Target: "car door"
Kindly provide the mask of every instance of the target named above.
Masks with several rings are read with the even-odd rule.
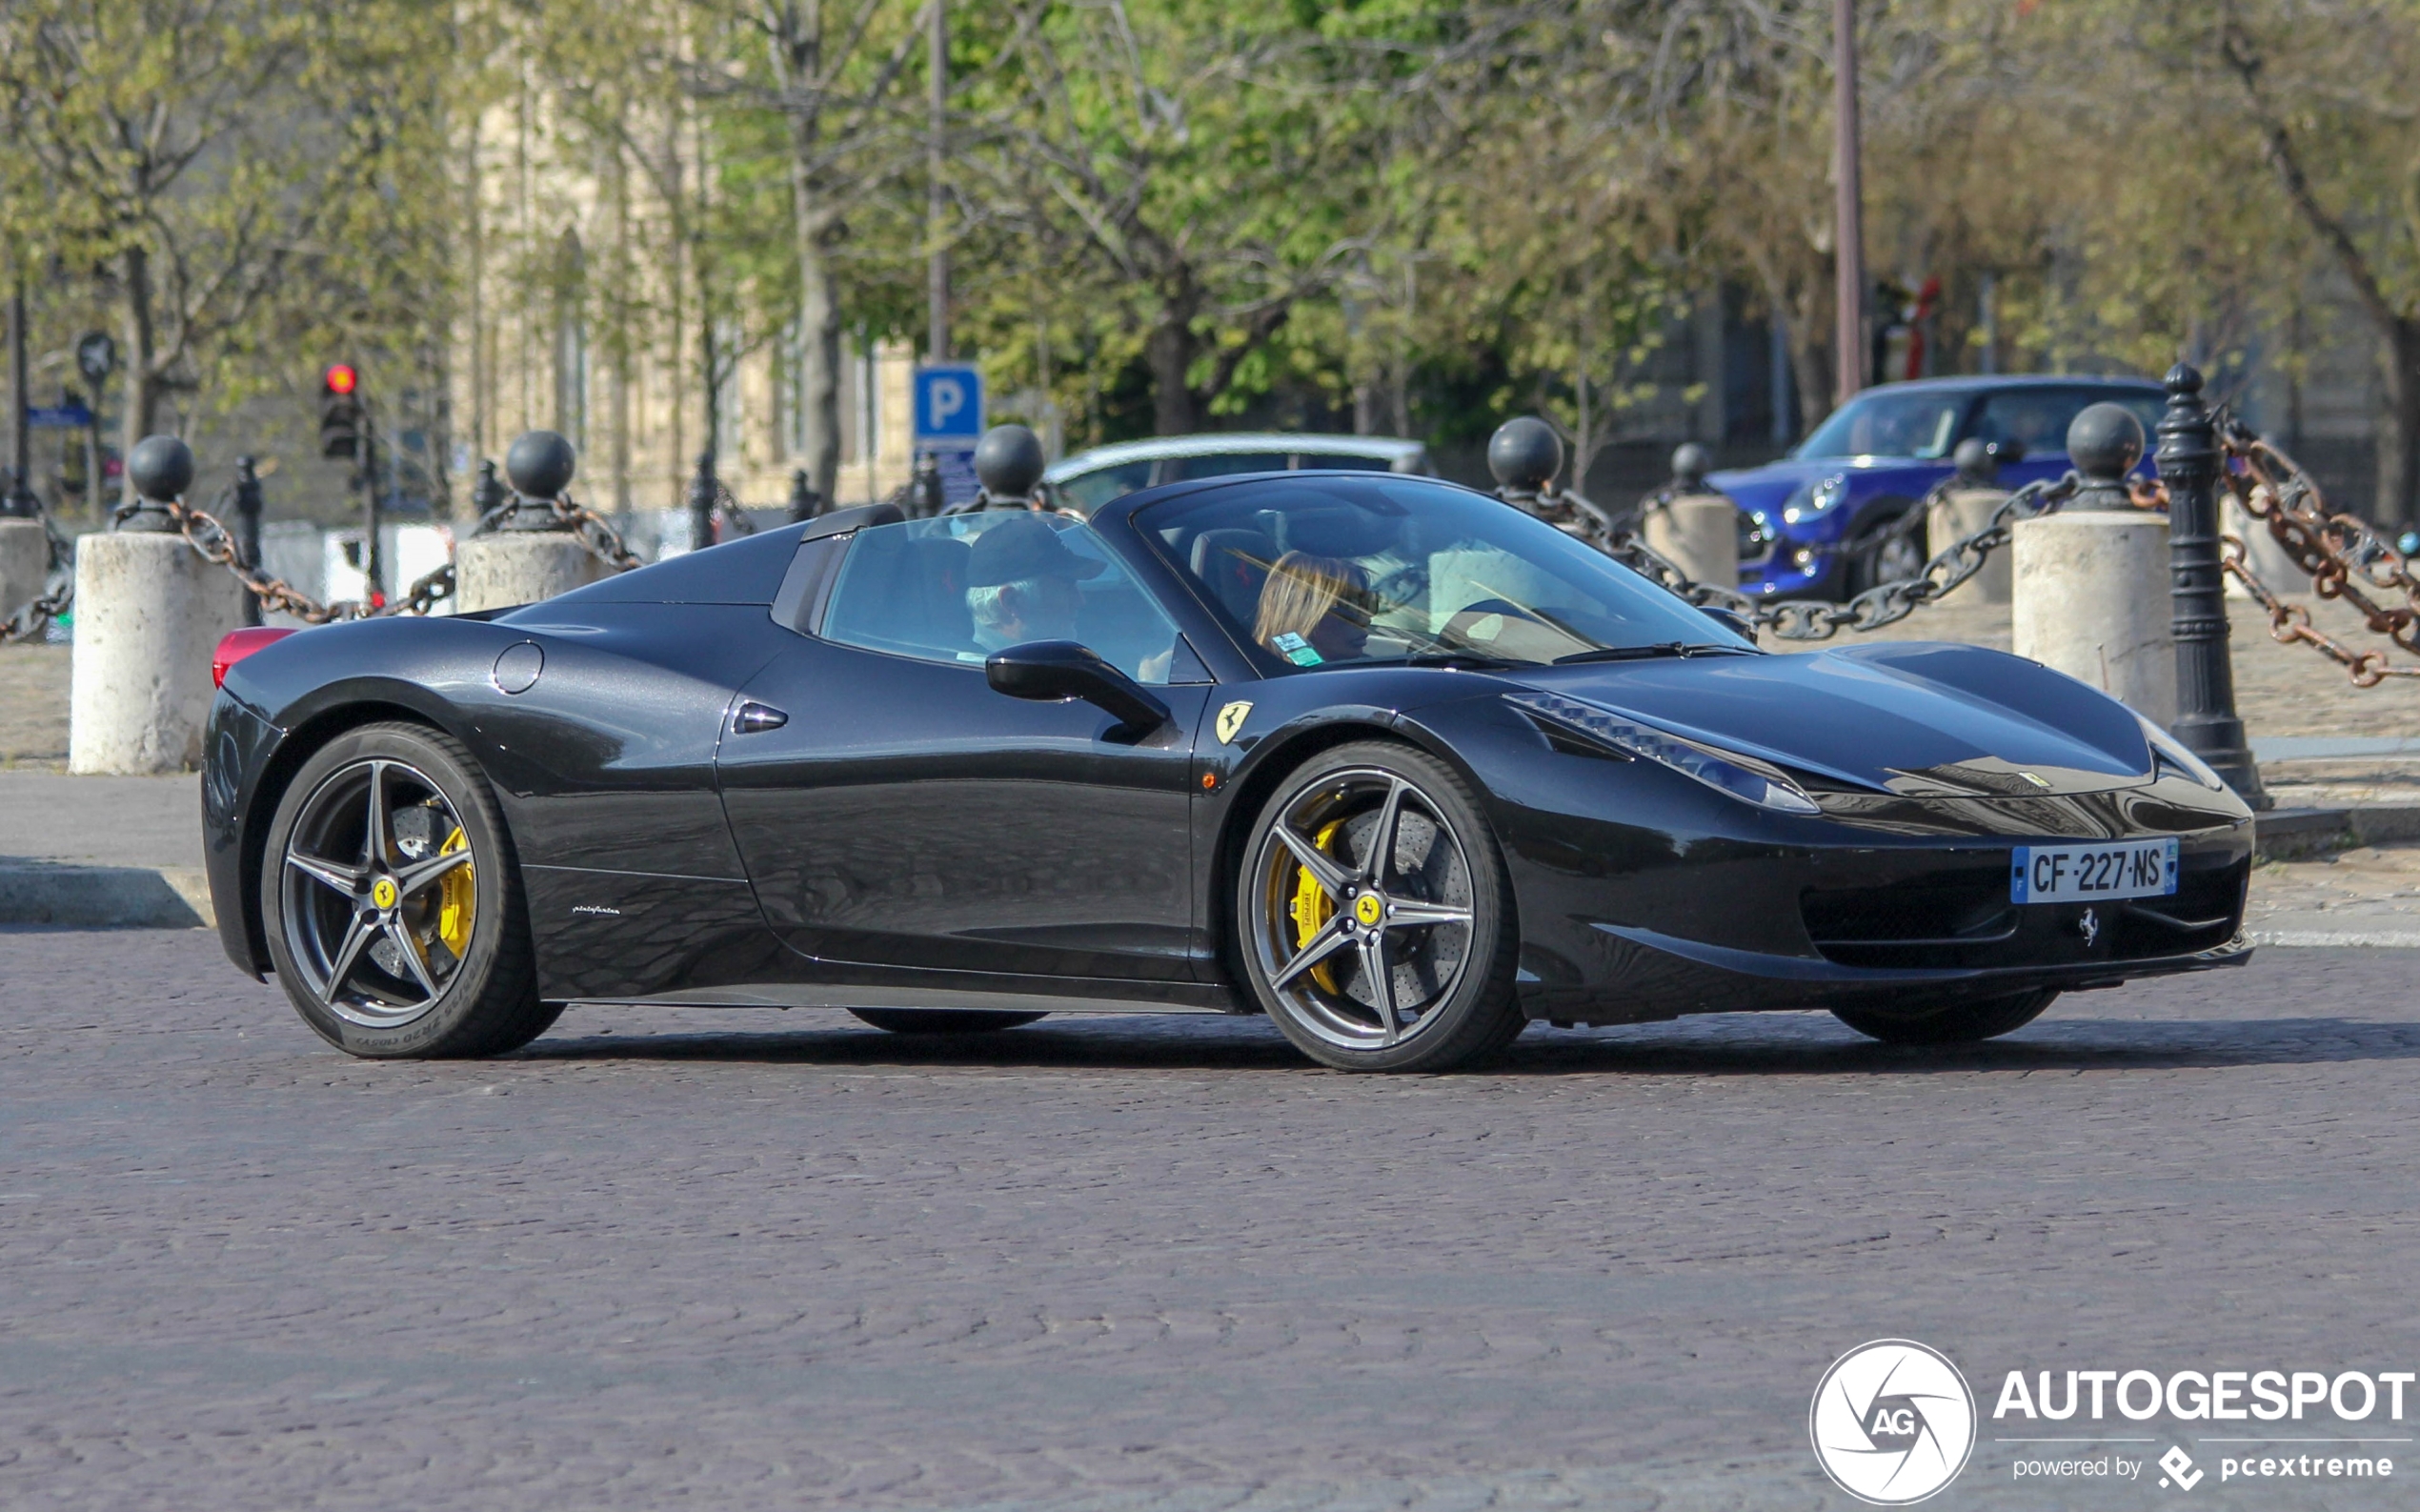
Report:
[[[1209,680],[1171,622],[1086,526],[1010,511],[864,528],[841,545],[817,602],[799,607],[795,640],[742,690],[741,714],[717,760],[730,825],[768,921],[791,948],[822,960],[899,968],[1171,980],[1193,980],[1204,949],[1194,929],[1190,827],[1193,739]],[[975,549],[983,534],[1019,520],[1083,563],[1079,603],[1052,638],[1081,639],[1168,704],[1174,717],[1141,738],[1119,738],[1119,720],[1085,702],[1032,702],[994,692],[982,667],[998,629],[978,624],[968,604],[979,572]]]

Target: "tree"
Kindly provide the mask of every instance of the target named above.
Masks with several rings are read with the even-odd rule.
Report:
[[[1347,264],[1354,196],[1368,183],[1371,140],[1350,102],[1352,53],[1331,46],[1281,0],[1252,0],[1213,10],[1164,0],[1112,0],[1074,7],[1032,0],[1011,14],[974,101],[961,191],[996,243],[1021,247],[1027,266],[1050,269],[1061,291],[1097,310],[1110,351],[1137,351],[1149,374],[1154,429],[1164,435],[1197,430],[1305,302],[1328,292]]]
[[[0,117],[23,165],[0,185],[0,210],[37,253],[102,272],[120,312],[127,390],[125,445],[159,428],[169,394],[236,386],[245,359],[277,359],[280,344],[403,343],[441,323],[443,216],[441,73],[450,47],[445,15],[435,8],[376,0],[326,8],[284,0],[125,0],[97,6],[64,0],[17,0],[0,11]]]

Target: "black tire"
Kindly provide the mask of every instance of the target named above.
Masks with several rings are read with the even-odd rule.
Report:
[[[2036,1019],[2059,995],[2057,989],[2043,989],[1998,998],[1960,1002],[1927,1011],[1906,1013],[1855,1009],[1834,1009],[1835,1017],[1856,1031],[1884,1042],[1907,1045],[1942,1045],[1978,1042],[2010,1033]]]
[[[1926,562],[1923,523],[1917,523],[1910,534],[1888,536],[1854,553],[1847,564],[1845,583],[1847,596],[1852,597],[1880,584],[1916,575]],[[1857,533],[1861,535],[1874,535],[1885,532],[1920,509],[1914,502],[1891,500],[1878,503],[1867,513]]]
[[[270,826],[259,886],[265,935],[280,983],[307,1025],[347,1054],[373,1058],[487,1056],[519,1048],[552,1026],[564,1005],[539,1000],[526,908],[514,850],[492,792],[469,752],[448,735],[424,726],[394,721],[346,731],[308,758],[287,789]],[[382,813],[384,829],[373,837],[371,815]],[[436,865],[460,851],[468,861]]]
[[[895,1034],[967,1035],[1004,1031],[1046,1018],[1044,1013],[1000,1011],[895,1009],[848,1009],[849,1013],[871,1026]]]
[[[1456,772],[1420,750],[1370,740],[1323,752],[1285,777],[1264,804],[1239,854],[1229,947],[1235,978],[1300,1051],[1322,1064],[1346,1071],[1438,1072],[1461,1066],[1504,1047],[1526,1026],[1514,991],[1519,938],[1512,893],[1501,848],[1475,796]],[[1302,845],[1320,858],[1326,880],[1315,874]],[[1391,823],[1392,844],[1378,837]],[[1306,924],[1304,906],[1320,917]]]

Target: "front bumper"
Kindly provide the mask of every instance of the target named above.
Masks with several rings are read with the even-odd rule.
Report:
[[[2075,991],[2151,976],[2241,964],[2251,953],[2241,928],[2252,853],[2249,822],[2231,822],[2181,834],[2179,891],[2172,897],[2086,904],[2013,904],[2007,896],[2010,846],[2045,836],[1860,837],[1845,825],[1825,825],[1842,843],[1788,846],[1701,834],[1675,847],[1670,837],[1613,825],[1583,834],[1566,825],[1510,837],[1523,938],[1519,993],[1528,1018],[1613,1024],[1724,1011],[1906,1005],[1911,993],[1932,1001],[2000,996],[2044,986]],[[2140,831],[2120,821],[2124,797],[2066,798],[2079,828],[2091,810],[2106,809],[2109,837]]]

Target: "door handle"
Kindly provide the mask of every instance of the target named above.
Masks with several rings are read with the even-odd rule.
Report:
[[[788,716],[786,713],[760,702],[747,701],[740,706],[734,718],[734,731],[739,734],[762,733],[779,729],[787,723]]]

